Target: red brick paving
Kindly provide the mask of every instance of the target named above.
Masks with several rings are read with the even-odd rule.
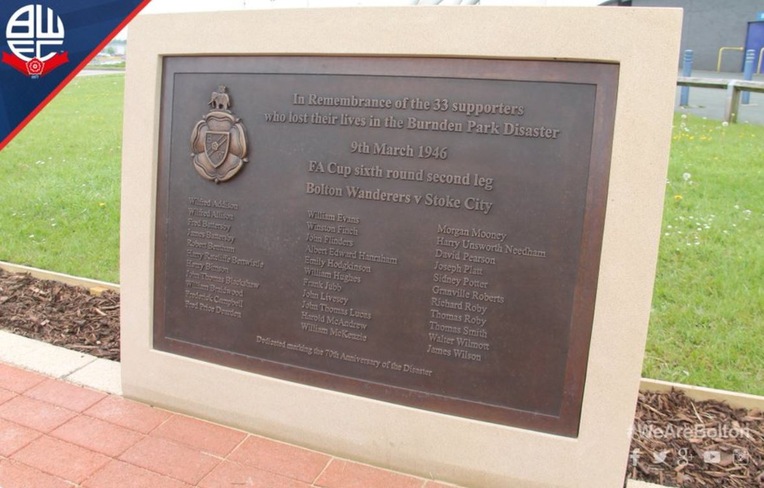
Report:
[[[201,488],[218,488],[230,486],[255,487],[282,488],[308,488],[315,486],[298,480],[234,462],[226,460],[220,463],[198,486]]]
[[[328,455],[287,444],[256,436],[251,436],[229,456],[230,460],[252,467],[309,483],[318,477],[332,458]]]
[[[220,457],[225,457],[235,448],[244,441],[247,436],[246,433],[186,416],[175,415],[154,430],[151,435],[155,437],[159,437],[198,449],[200,451]]]
[[[8,365],[0,363],[0,387],[17,393],[21,393],[29,389],[47,379],[45,376]]]
[[[42,435],[41,433],[32,429],[1,419],[0,420],[0,456],[8,457],[34,440]]]
[[[84,412],[86,414],[114,424],[146,434],[150,432],[170,418],[171,414],[168,412],[152,408],[146,405],[130,401],[117,396],[108,396]]]
[[[158,438],[146,437],[120,456],[120,460],[139,466],[159,474],[163,474],[184,482],[195,485],[205,477],[219,463],[220,459],[204,453],[193,448]]]
[[[0,486],[12,488],[71,488],[72,484],[54,476],[46,474],[21,463],[6,459],[0,459]]]
[[[118,457],[143,438],[143,434],[96,418],[80,414],[50,433],[51,436],[82,447],[113,457]]]
[[[423,486],[422,480],[390,471],[383,470],[366,465],[344,460],[334,459],[314,484],[318,486],[337,488],[365,488],[371,486],[383,486],[401,488],[419,488]]]
[[[189,488],[192,486],[179,481],[118,460],[113,460],[81,485],[85,488],[116,488],[120,487],[141,488]]]
[[[41,432],[46,433],[58,427],[77,415],[76,412],[45,402],[22,395],[14,398],[0,405],[0,418],[28,427]]]
[[[1,404],[17,396],[17,393],[13,392],[14,391],[3,389],[5,388],[0,388],[0,404]]]
[[[94,405],[107,396],[105,393],[99,392],[56,380],[51,378],[40,383],[25,392],[25,396],[57,405],[73,411],[81,412]]]
[[[340,459],[322,453],[279,442],[88,389],[0,363],[0,488],[222,488],[226,487],[321,488],[450,488],[455,486]]]
[[[47,436],[41,436],[11,456],[12,460],[17,461],[37,469],[42,472],[76,483],[80,483],[92,475],[110,461],[108,457],[90,450]]]

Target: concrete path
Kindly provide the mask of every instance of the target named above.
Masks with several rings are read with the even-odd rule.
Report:
[[[82,69],[76,76],[89,76],[108,75],[112,75],[117,74],[124,75],[126,71],[122,70],[106,70],[86,69]]]

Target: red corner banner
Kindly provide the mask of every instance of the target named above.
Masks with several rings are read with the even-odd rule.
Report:
[[[0,0],[0,151],[4,148],[14,136],[102,50],[151,0]]]
[[[24,74],[35,77],[43,76],[56,68],[69,61],[67,52],[57,53],[46,61],[43,61],[38,58],[31,59],[30,61],[25,61],[4,51],[2,54],[2,62],[9,65]]]

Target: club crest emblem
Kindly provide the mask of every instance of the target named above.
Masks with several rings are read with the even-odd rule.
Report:
[[[63,45],[65,37],[65,29],[61,18],[51,9],[38,4],[30,4],[20,8],[13,13],[6,26],[6,41],[11,53],[3,52],[1,62],[7,64],[32,79],[38,79],[65,63],[69,62],[68,53],[64,51],[56,51],[57,47]]]
[[[212,94],[208,104],[213,108],[194,127],[191,138],[193,164],[199,175],[208,180],[218,183],[228,181],[236,175],[247,161],[247,145],[245,128],[239,118],[230,110],[231,102],[225,86],[220,85]]]

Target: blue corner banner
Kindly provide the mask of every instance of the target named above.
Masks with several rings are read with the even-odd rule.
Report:
[[[151,0],[0,0],[0,145],[1,149],[135,16]]]

